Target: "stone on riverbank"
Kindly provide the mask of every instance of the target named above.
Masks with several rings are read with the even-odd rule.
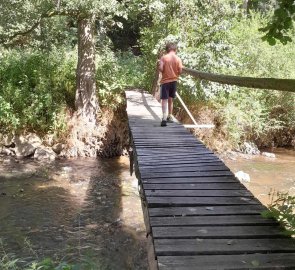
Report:
[[[270,158],[276,158],[276,155],[273,153],[266,152],[262,152],[262,156],[264,156]]]
[[[52,147],[52,149],[58,156],[62,151],[64,148],[65,150],[65,145],[61,143],[56,143],[58,144],[54,144]]]
[[[238,178],[239,181],[244,182],[250,182],[250,178],[249,174],[246,173],[242,171],[237,171],[239,172],[235,173],[235,177]]]
[[[41,139],[35,134],[31,133],[27,135],[19,135],[15,136],[13,140],[15,144],[15,146],[14,150],[17,156],[21,156],[26,157],[31,156],[34,154],[37,147],[41,146],[42,142]]]
[[[240,147],[240,149],[243,153],[253,155],[259,155],[260,153],[259,149],[258,148],[254,143],[250,142],[244,142]]]
[[[41,146],[37,148],[34,154],[34,159],[35,159],[39,161],[52,161],[56,159],[56,154],[52,149],[48,147]]]

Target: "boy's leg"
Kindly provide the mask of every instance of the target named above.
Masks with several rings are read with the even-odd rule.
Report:
[[[163,120],[167,120],[167,113],[168,103],[168,99],[163,99],[161,100],[162,106]]]
[[[172,114],[173,112],[173,100],[176,96],[176,80],[175,82],[171,82],[170,85],[169,92],[168,109],[168,122],[173,122]]]
[[[167,113],[168,105],[169,91],[169,87],[168,89],[167,84],[163,84],[162,83],[160,91],[161,89],[160,95],[162,107],[163,118],[162,119],[161,126],[166,126],[167,124]]]
[[[173,98],[171,97],[169,97],[168,102],[168,116],[172,116],[173,108]]]

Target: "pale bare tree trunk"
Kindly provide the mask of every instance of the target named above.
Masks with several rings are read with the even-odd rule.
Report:
[[[243,7],[245,15],[248,15],[249,13],[249,8],[250,0],[243,0]]]
[[[76,91],[75,104],[78,116],[82,116],[86,120],[90,122],[95,122],[96,120],[97,113],[99,109],[98,100],[96,93],[95,68],[95,47],[94,30],[95,26],[94,22],[94,18],[83,18],[78,20],[78,61],[76,75]]]

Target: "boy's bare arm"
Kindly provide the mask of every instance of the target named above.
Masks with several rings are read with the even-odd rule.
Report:
[[[163,60],[161,59],[163,58],[161,58],[158,63],[158,68],[160,72],[163,72],[164,64]]]
[[[183,69],[182,61],[179,59],[178,71],[179,75],[182,73],[182,67]]]

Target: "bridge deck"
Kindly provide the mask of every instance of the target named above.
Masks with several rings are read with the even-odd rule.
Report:
[[[148,256],[150,269],[170,270],[199,269],[295,269],[295,241],[283,235],[283,230],[275,220],[262,218],[261,213],[266,208],[235,178],[233,174],[215,154],[209,150],[180,124],[176,123],[170,124],[166,127],[160,127],[161,108],[159,103],[149,94],[132,91],[127,91],[127,111],[129,120],[130,134],[133,146],[132,167],[135,163],[135,169],[141,189],[142,203],[148,237]]]

